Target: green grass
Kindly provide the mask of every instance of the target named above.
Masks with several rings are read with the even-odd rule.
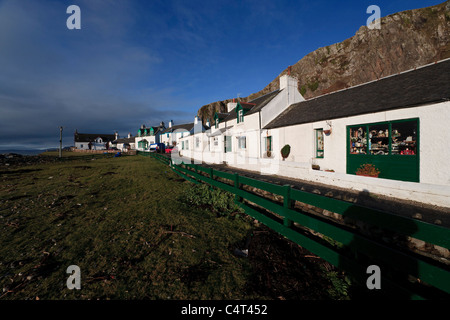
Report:
[[[312,297],[302,291],[302,281],[316,281],[303,275],[304,270],[316,275],[322,286],[313,288],[314,298],[334,299],[347,298],[347,293],[335,290],[337,278],[330,279],[318,269],[323,268],[316,258],[312,263],[305,261],[303,250],[293,258],[291,248],[299,248],[278,235],[269,236],[280,242],[279,255],[273,254],[269,262],[265,257],[265,249],[256,239],[252,243],[252,255],[245,259],[234,254],[235,249],[248,240],[248,235],[258,229],[252,220],[233,205],[233,196],[204,186],[195,186],[181,178],[164,165],[154,159],[138,156],[88,155],[66,152],[60,160],[44,163],[0,169],[0,300],[16,299],[135,299],[275,299],[280,296],[289,297]],[[81,290],[69,290],[65,284],[69,276],[65,271],[72,264],[81,268]],[[286,255],[294,269],[277,274],[270,269],[286,268]],[[292,280],[291,271],[295,275],[296,291],[289,287]],[[265,289],[268,277],[274,280],[270,290]],[[47,153],[48,159],[55,159],[58,153]],[[312,267],[298,267],[304,263]],[[263,234],[274,234],[264,229]]]
[[[241,240],[251,225],[243,219],[228,219],[195,207],[189,208],[179,198],[191,185],[157,162],[143,157],[82,156],[71,154],[74,160],[65,159],[60,163],[37,165],[2,171],[0,195],[1,206],[0,231],[0,296],[4,299],[94,299],[241,299],[249,267],[246,261],[233,255],[229,248],[231,244]],[[75,264],[81,268],[82,290],[72,290],[66,288],[67,266]]]

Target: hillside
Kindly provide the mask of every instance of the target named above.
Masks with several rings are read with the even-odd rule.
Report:
[[[381,29],[370,30],[365,26],[361,26],[354,36],[341,42],[317,49],[304,57],[291,67],[291,74],[299,79],[299,91],[306,99],[381,78],[450,57],[450,0],[438,5],[430,7],[400,12],[381,18]],[[208,117],[212,119],[216,111],[225,112],[227,100],[211,103],[202,107],[198,111],[198,115],[205,121]],[[263,89],[240,100],[245,101],[253,99],[279,88],[279,77],[287,73],[287,68]]]

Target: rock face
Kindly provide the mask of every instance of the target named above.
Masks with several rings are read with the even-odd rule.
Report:
[[[354,36],[342,42],[318,49],[307,55],[291,67],[291,74],[299,79],[299,91],[307,99],[391,75],[440,60],[450,58],[450,0],[435,6],[401,12],[381,18],[381,29],[375,29],[371,30],[364,26],[359,29]],[[212,118],[216,111],[225,112],[227,100],[205,105],[199,109],[198,114],[203,119]],[[279,88],[279,77],[287,73],[287,68],[262,90],[240,100],[246,101],[256,98]]]

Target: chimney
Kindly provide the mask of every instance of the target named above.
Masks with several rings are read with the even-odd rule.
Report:
[[[128,133],[128,138],[131,138],[132,137],[131,133]]]
[[[169,123],[169,128],[171,128],[173,124],[173,120],[170,120]]]
[[[207,127],[210,127],[210,122],[209,118],[208,118],[205,124]]]
[[[287,103],[288,107],[291,104],[299,102],[305,100],[298,90],[298,79],[295,77],[291,75],[291,67],[288,68],[288,73],[284,75],[279,78],[279,82],[280,90],[283,90],[287,96]]]
[[[194,120],[194,124],[198,124],[199,117],[197,116],[195,116]]]
[[[115,138],[115,140],[117,140],[119,136],[117,132],[117,130],[114,134]]]

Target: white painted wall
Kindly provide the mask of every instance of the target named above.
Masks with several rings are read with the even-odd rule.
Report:
[[[361,191],[366,190],[370,192],[449,207],[450,207],[450,165],[448,160],[450,156],[449,139],[450,141],[450,101],[426,106],[382,112],[332,120],[332,133],[328,136],[324,135],[324,159],[315,159],[315,134],[314,129],[326,128],[327,123],[323,121],[269,130],[262,130],[261,137],[265,136],[267,132],[274,137],[274,147],[275,153],[270,170],[278,175],[308,180]],[[408,182],[386,179],[363,177],[346,174],[347,136],[347,126],[360,124],[407,119],[419,117],[420,149],[420,183]],[[290,144],[291,152],[286,161],[282,161],[280,151],[285,144]],[[263,173],[264,162],[261,162],[259,167],[254,165],[240,166],[248,169],[259,170]],[[318,164],[322,170],[331,169],[336,172],[315,171],[311,169],[311,164]]]
[[[282,91],[269,102],[261,111],[261,127],[264,127],[274,119],[282,112],[291,105],[295,103],[300,102],[305,100],[298,90],[298,81],[297,79],[287,75],[285,75],[280,77],[280,88]]]

